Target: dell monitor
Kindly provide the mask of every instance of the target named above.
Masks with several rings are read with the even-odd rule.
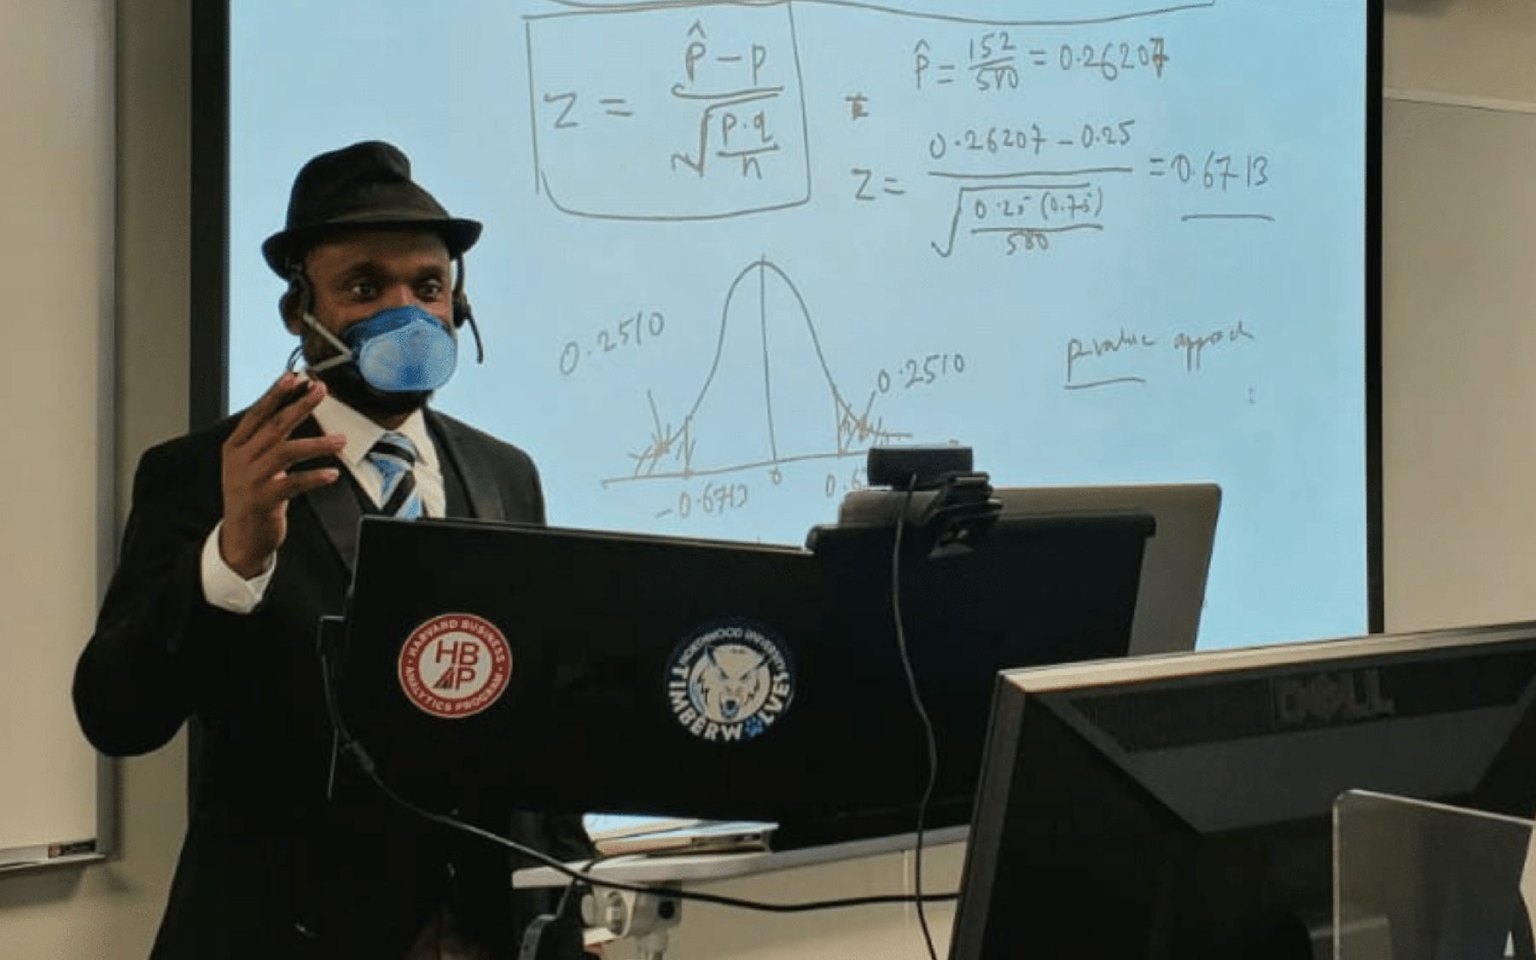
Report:
[[[999,677],[967,851],[949,960],[1011,960],[1018,957],[1102,957],[1180,960],[1235,957],[1310,960],[1327,955],[1332,909],[1331,810],[1338,795],[1356,788],[1527,818],[1536,808],[1536,739],[1531,708],[1536,689],[1536,623],[1141,658],[1005,672]],[[1485,916],[1447,934],[1450,952],[1424,955],[1407,942],[1394,942],[1393,960],[1499,957],[1518,907],[1520,854],[1485,866],[1511,894],[1506,902],[1477,904]]]
[[[776,847],[912,832],[928,772],[922,733],[900,659],[892,602],[894,527],[829,527],[819,531],[814,549],[463,521],[366,518],[362,521],[353,587],[344,623],[331,627],[339,708],[347,729],[397,791],[445,810],[465,791],[508,789],[522,805],[567,810],[777,822]],[[1145,514],[1117,514],[998,519],[971,530],[963,543],[939,543],[919,529],[903,530],[900,594],[904,640],[939,743],[939,768],[928,827],[968,823],[994,679],[1006,667],[1125,655],[1143,549],[1154,525]]]

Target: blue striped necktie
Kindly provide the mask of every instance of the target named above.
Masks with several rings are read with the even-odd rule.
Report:
[[[416,487],[413,470],[416,460],[416,451],[412,442],[404,435],[396,432],[385,432],[368,453],[367,458],[380,472],[383,480],[380,512],[386,515],[410,519],[419,518],[423,512],[420,494]]]

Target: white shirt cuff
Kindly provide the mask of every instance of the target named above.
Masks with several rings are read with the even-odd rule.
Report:
[[[252,579],[245,580],[224,561],[219,549],[219,535],[223,524],[220,520],[206,540],[201,555],[201,578],[204,598],[212,606],[237,614],[248,614],[261,602],[275,569],[275,554],[269,558],[262,572]]]

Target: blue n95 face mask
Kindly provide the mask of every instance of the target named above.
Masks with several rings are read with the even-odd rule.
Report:
[[[425,394],[438,389],[450,379],[456,367],[457,341],[435,316],[415,304],[385,309],[350,326],[338,338],[306,312],[303,319],[341,352],[337,355],[308,368],[315,374],[346,363],[353,363],[364,382],[379,392]]]

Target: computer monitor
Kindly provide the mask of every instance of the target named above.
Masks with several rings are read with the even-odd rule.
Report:
[[[1332,914],[1330,809],[1342,791],[1360,789],[1527,817],[1536,811],[1536,734],[1531,708],[1536,689],[1536,624],[1518,624],[1165,656],[1007,672],[999,678],[969,839],[950,960],[1000,960],[1028,956],[1199,960],[1216,957],[1313,959],[1313,937],[1325,939]],[[1500,956],[1516,909],[1520,856],[1485,866],[1504,876],[1509,902],[1479,905],[1495,918],[1472,928],[1447,957]],[[1408,944],[1396,943],[1393,960],[1417,960]]]
[[[1157,483],[1068,486],[1002,487],[993,491],[1005,516],[1029,516],[1116,511],[1138,511],[1152,515],[1156,526],[1144,556],[1129,653],[1134,656],[1189,651],[1196,647],[1221,503],[1221,487],[1213,483]]]
[[[891,598],[894,528],[871,526],[822,529],[814,550],[745,543],[444,520],[411,522],[369,517],[362,521],[353,587],[336,654],[338,702],[348,729],[402,793],[446,807],[465,791],[509,790],[521,805],[552,809],[775,822],[778,847],[912,831],[927,772],[923,737],[898,651]],[[920,530],[905,530],[900,590],[905,642],[939,743],[939,771],[928,826],[968,823],[994,679],[1004,667],[1122,656],[1128,643],[1142,553],[1153,522],[1143,514],[1000,518],[959,547],[951,543],[935,556]]]
[[[1189,651],[1196,647],[1221,502],[1221,488],[1212,482],[1003,487],[988,490],[1004,516],[1019,517],[1140,512],[1153,518],[1155,529],[1145,548],[1129,653],[1135,655]],[[911,495],[912,506],[906,507],[904,494],[885,489],[868,489],[848,495],[839,506],[839,525],[891,525],[902,512],[920,515],[938,494],[932,490],[918,490]]]

